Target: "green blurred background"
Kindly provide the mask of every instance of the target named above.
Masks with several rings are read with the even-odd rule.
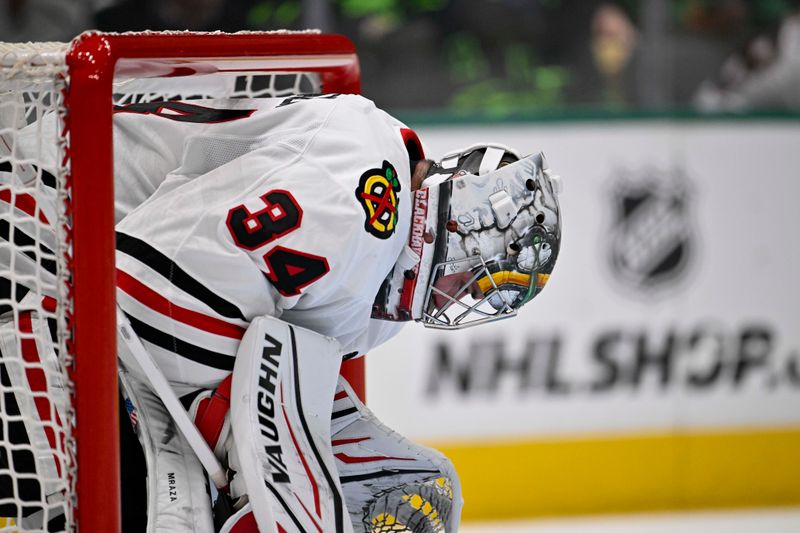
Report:
[[[67,40],[89,27],[109,31],[181,29],[225,31],[316,28],[349,36],[358,48],[362,66],[364,94],[394,113],[481,117],[499,119],[630,114],[748,112],[791,114],[800,107],[800,51],[797,16],[800,1],[792,0],[241,0],[8,0],[0,5],[0,41]]]

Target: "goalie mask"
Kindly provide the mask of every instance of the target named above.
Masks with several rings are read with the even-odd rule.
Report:
[[[542,154],[536,154],[520,159],[515,152],[501,145],[477,145],[449,155],[431,166],[421,188],[413,193],[412,225],[408,245],[379,291],[373,309],[373,317],[391,320],[416,320],[431,328],[455,329],[514,316],[521,307],[537,295],[548,281],[557,257],[560,243],[559,178],[551,173]]]

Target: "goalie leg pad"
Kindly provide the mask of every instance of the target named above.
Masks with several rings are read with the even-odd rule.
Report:
[[[356,532],[375,533],[402,531],[417,533],[458,532],[462,502],[459,479],[451,462],[440,452],[414,443],[381,423],[359,399],[346,381],[341,378],[336,392],[332,420],[332,446],[352,523]]]
[[[204,470],[191,448],[173,422],[171,417],[157,396],[145,385],[133,377],[121,364],[119,375],[120,384],[130,418],[143,449],[147,466],[148,518],[147,533],[171,533],[210,532],[214,530],[212,519],[210,498],[207,492],[207,482]]]
[[[341,348],[335,340],[271,317],[260,317],[251,323],[240,345],[234,368],[231,395],[231,419],[236,455],[230,465],[243,477],[255,518],[262,533],[283,530],[287,532],[323,531],[327,533],[344,533],[352,531],[330,446],[330,414],[341,361]]]

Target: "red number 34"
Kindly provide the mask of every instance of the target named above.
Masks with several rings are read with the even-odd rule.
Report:
[[[245,205],[240,205],[229,210],[226,221],[228,229],[237,246],[249,251],[260,248],[280,237],[288,234],[300,227],[304,213],[289,191],[275,189],[260,196],[266,207],[252,214]],[[284,296],[295,296],[301,293],[301,289],[316,281],[329,272],[329,265],[325,258],[276,245],[266,253],[263,258],[269,270],[265,275],[275,288]]]

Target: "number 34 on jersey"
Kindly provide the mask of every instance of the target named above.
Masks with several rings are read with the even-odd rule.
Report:
[[[226,224],[231,236],[238,247],[251,252],[265,248],[279,238],[300,228],[304,211],[289,191],[278,189],[268,191],[260,197],[265,207],[253,213],[244,204],[231,208],[228,212]],[[326,275],[330,269],[326,258],[277,245],[268,248],[262,259],[267,269],[265,276],[281,295],[288,297],[300,295],[302,289]]]

